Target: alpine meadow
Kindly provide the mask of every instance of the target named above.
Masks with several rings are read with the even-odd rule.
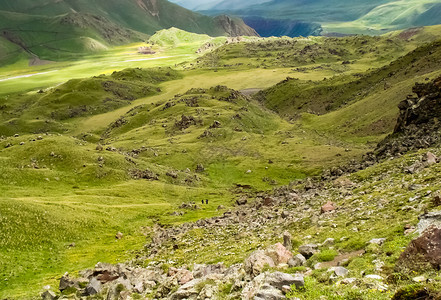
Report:
[[[87,0],[3,0],[0,9],[0,300],[102,299],[107,300],[157,299],[334,300],[441,300],[441,0],[358,1],[326,0],[217,0]]]

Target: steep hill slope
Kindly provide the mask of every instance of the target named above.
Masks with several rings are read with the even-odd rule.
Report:
[[[280,266],[285,273],[303,273],[306,290],[284,288],[288,296],[314,300],[333,294],[336,299],[388,300],[392,292],[412,282],[411,274],[397,273],[393,269],[402,250],[413,237],[410,230],[417,224],[418,215],[430,208],[433,192],[441,188],[437,176],[441,166],[435,163],[427,167],[421,156],[428,151],[399,155],[379,164],[377,160],[357,162],[393,129],[399,111],[396,105],[404,99],[416,104],[416,97],[407,97],[416,82],[426,82],[441,75],[440,58],[439,27],[398,32],[379,37],[361,36],[338,38],[233,38],[233,42],[179,67],[180,71],[168,68],[132,69],[47,86],[42,90],[1,96],[0,104],[0,299],[33,299],[46,284],[57,290],[60,276],[65,273],[87,277],[71,289],[62,289],[65,298],[80,297],[90,280],[103,280],[102,296],[107,299],[126,297],[151,299],[170,296],[178,290],[214,299],[237,298],[256,282],[253,267],[240,266],[251,252],[280,241],[285,230],[292,234],[291,247],[296,252],[300,244],[321,243],[313,249],[321,250],[299,266]],[[151,40],[165,48],[184,45],[190,41],[225,42],[227,38],[213,39],[173,29],[160,32]],[[440,84],[438,80],[415,91],[426,99],[439,99]],[[77,271],[93,267],[97,261],[115,263],[130,260],[139,268],[133,269],[121,264],[117,276],[107,264],[99,264],[93,273]],[[330,264],[348,268],[348,285],[335,285],[334,269],[327,271]],[[196,277],[194,289],[184,290],[174,272]],[[428,273],[417,274],[437,279],[422,287],[437,291],[439,274]],[[131,272],[144,271],[159,275],[138,286],[139,281],[151,279]],[[371,168],[334,180],[348,170],[358,170],[368,164]],[[330,213],[321,213],[321,207],[329,201],[333,202]],[[208,272],[220,270],[219,274],[209,278],[199,272],[200,268]],[[249,95],[262,88],[260,103]],[[223,261],[226,266],[193,266],[193,263],[216,264]],[[196,43],[178,54],[195,53]],[[423,89],[436,91],[429,98]],[[262,266],[265,274],[276,270]],[[431,121],[440,130],[436,115]],[[366,275],[383,276],[374,281]],[[439,156],[441,150],[433,147],[432,152]],[[424,107],[435,107],[430,100]],[[375,238],[380,240],[379,244],[369,242]]]
[[[246,25],[239,18],[231,18],[226,16],[210,17],[195,13],[165,0],[152,1],[148,0],[140,1],[129,0],[119,1],[88,1],[82,0],[60,1],[29,1],[21,0],[13,2],[8,1],[0,3],[0,31],[2,38],[2,48],[7,49],[6,45],[11,43],[17,45],[18,49],[13,49],[1,54],[0,62],[11,62],[24,52],[29,56],[37,56],[43,59],[59,59],[73,57],[89,52],[100,50],[109,46],[144,40],[156,31],[174,26],[191,32],[208,34],[212,36],[227,35],[233,36],[240,35],[256,35],[255,31]]]
[[[214,4],[205,12],[210,14],[231,13],[244,17],[260,17],[265,18],[317,23],[323,26],[325,34],[336,33],[351,34],[355,33],[376,34],[399,29],[404,29],[417,26],[426,26],[440,24],[439,13],[441,1],[437,0],[401,0],[397,1],[387,0],[363,1],[316,0],[312,1],[294,0],[274,0],[259,4],[243,2],[240,6],[229,5],[229,0]],[[287,26],[282,22],[281,26]],[[311,34],[317,33],[311,30]]]

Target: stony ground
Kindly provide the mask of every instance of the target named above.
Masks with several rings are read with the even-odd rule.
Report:
[[[439,104],[439,80],[416,88],[417,97],[412,99],[413,105],[400,105],[401,112],[395,132],[379,145],[376,152],[366,156],[363,162],[332,169],[319,177],[296,181],[267,193],[252,193],[247,186],[237,186],[236,208],[227,210],[219,205],[219,216],[170,227],[159,224],[146,229],[149,241],[133,261],[116,265],[98,263],[94,269],[65,275],[61,278],[57,293],[48,285],[42,295],[44,299],[279,299],[440,299],[441,232],[441,184],[438,178],[441,167],[439,156],[441,152],[434,138],[438,133],[438,114],[431,109]],[[198,210],[204,203],[189,202],[181,205],[174,215],[184,215],[193,210]],[[124,234],[118,233],[115,239],[124,239]],[[397,149],[397,140],[403,147]],[[413,130],[418,123],[418,131]]]

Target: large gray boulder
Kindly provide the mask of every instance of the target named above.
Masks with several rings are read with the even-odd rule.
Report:
[[[432,226],[439,228],[441,228],[441,211],[437,211],[433,212],[430,212],[419,216],[419,222],[417,226],[417,230],[420,235],[428,228]]]
[[[57,296],[56,295],[53,291],[47,290],[41,294],[42,300],[53,300],[57,299]]]
[[[254,276],[258,275],[262,272],[265,267],[273,267],[276,265],[271,257],[267,256],[263,250],[258,250],[254,252],[245,260],[244,264],[244,268],[247,274]]]
[[[269,246],[265,251],[265,254],[270,257],[273,261],[275,265],[284,264],[285,264],[293,257],[292,253],[288,250],[280,243],[275,243],[277,244]]]
[[[261,274],[256,277],[243,288],[241,296],[241,299],[248,300],[265,299],[274,300],[285,299],[283,291],[292,285],[294,285],[297,287],[301,287],[305,285],[303,275],[299,274],[293,275],[279,272],[270,273],[266,272]]]
[[[280,290],[282,290],[283,285],[284,286],[289,286],[294,285],[298,288],[303,287],[305,283],[303,275],[297,274],[293,276],[293,275],[285,273],[279,272],[275,272],[270,274],[266,277],[265,282],[274,287]]]
[[[298,250],[300,254],[301,254],[307,259],[314,255],[314,254],[318,252],[318,246],[315,244],[308,244],[300,246]]]
[[[197,286],[203,282],[203,280],[201,279],[195,279],[183,285],[174,293],[170,296],[170,299],[173,300],[187,299],[196,297],[199,293]]]
[[[86,291],[87,295],[93,295],[97,294],[101,291],[102,287],[102,286],[101,282],[97,280],[97,279],[93,277],[90,281],[87,287],[86,286]]]
[[[256,294],[253,300],[279,300],[286,299],[286,298],[282,292],[282,291],[270,285],[264,284],[259,290]]]
[[[288,265],[291,267],[295,267],[304,266],[306,263],[306,258],[301,254],[297,254],[288,261]]]

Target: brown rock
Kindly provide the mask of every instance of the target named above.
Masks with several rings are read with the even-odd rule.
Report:
[[[438,159],[433,153],[429,152],[428,151],[425,155],[424,159],[429,166],[437,163],[437,159]]]
[[[180,285],[183,285],[189,282],[194,279],[193,273],[186,269],[176,269],[178,268],[171,267],[168,272],[169,277],[174,277]]]
[[[275,200],[271,197],[266,197],[263,202],[263,205],[266,206],[273,206],[275,204]]]
[[[244,264],[244,268],[247,274],[249,274],[253,276],[256,276],[260,274],[266,266],[270,267],[274,267],[276,265],[275,264],[271,257],[267,256],[263,250],[258,250],[254,252],[245,260]]]
[[[341,177],[334,180],[334,185],[338,187],[349,188],[353,187],[355,185],[349,178],[345,177]]]
[[[283,238],[284,242],[283,245],[286,249],[290,251],[291,249],[292,251],[292,238],[291,234],[287,231],[286,230],[283,234]]]
[[[430,269],[440,270],[441,266],[441,228],[434,227],[430,227],[424,231],[420,237],[410,242],[410,243],[400,257],[396,266],[399,271],[422,271]]]
[[[265,254],[272,259],[276,266],[277,265],[282,264],[286,264],[293,256],[293,254],[288,250],[280,243],[275,244],[269,247],[265,250]]]
[[[432,204],[434,207],[441,206],[441,196],[440,194],[436,194],[433,198],[432,200]]]
[[[334,203],[330,201],[329,201],[321,207],[321,213],[325,213],[334,211],[336,208]]]

